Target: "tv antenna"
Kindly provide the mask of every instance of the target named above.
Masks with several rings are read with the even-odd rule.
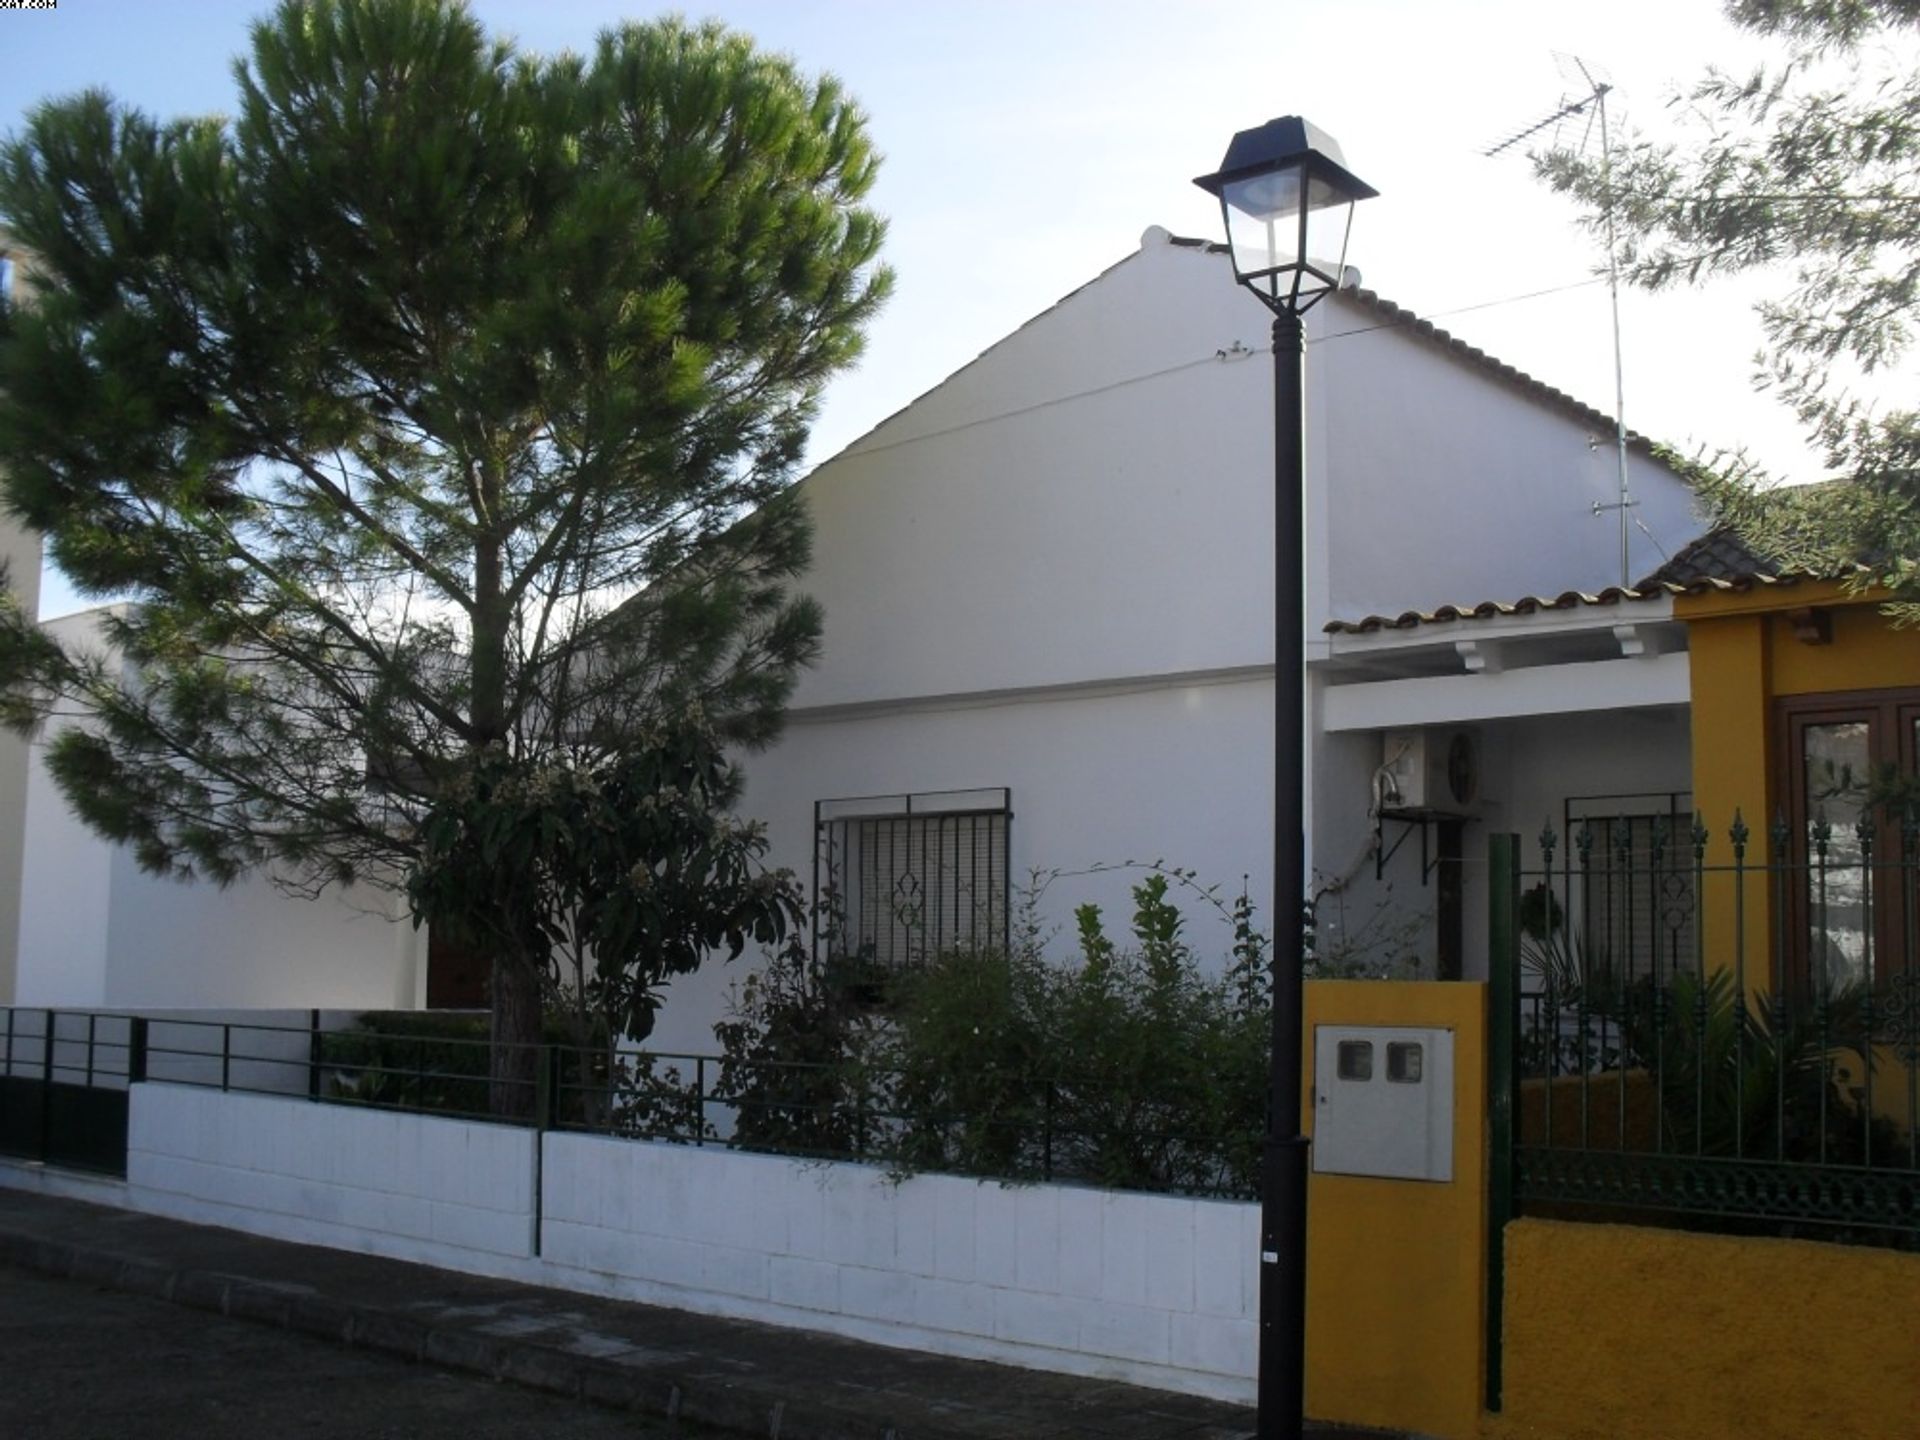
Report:
[[[1481,152],[1489,159],[1552,127],[1552,148],[1561,148],[1560,129],[1581,116],[1586,122],[1577,144],[1569,147],[1583,154],[1597,124],[1601,156],[1601,186],[1612,331],[1615,384],[1615,445],[1618,481],[1617,501],[1609,505],[1595,500],[1591,509],[1595,517],[1609,511],[1618,512],[1620,528],[1620,586],[1626,589],[1632,582],[1629,551],[1630,513],[1635,505],[1630,492],[1627,456],[1616,234],[1611,171],[1611,152],[1607,99],[1614,89],[1606,71],[1575,56],[1554,51],[1554,60],[1567,87],[1556,109],[1505,136]]]

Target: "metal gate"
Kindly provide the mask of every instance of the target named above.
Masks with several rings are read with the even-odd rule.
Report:
[[[7,1009],[0,1040],[0,1154],[66,1168],[124,1176],[127,1164],[129,1082],[143,1078],[146,1022],[137,1018],[44,1010]]]

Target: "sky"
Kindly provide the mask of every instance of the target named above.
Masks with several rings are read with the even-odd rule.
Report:
[[[1671,127],[1672,98],[1710,64],[1743,70],[1767,50],[1723,20],[1715,0],[1093,0],[722,0],[662,8],[627,0],[470,0],[483,22],[533,51],[585,50],[606,25],[671,11],[719,19],[843,81],[864,107],[885,162],[871,201],[887,217],[896,295],[872,328],[861,366],[830,383],[808,457],[823,460],[1131,250],[1147,226],[1219,239],[1219,209],[1190,182],[1216,167],[1234,131],[1298,112],[1340,141],[1349,167],[1381,192],[1357,209],[1349,254],[1368,286],[1519,368],[1611,413],[1614,395],[1612,328],[1598,245],[1577,225],[1573,206],[1534,180],[1523,154],[1483,158],[1486,146],[1555,109],[1570,90],[1555,55],[1578,55],[1611,78],[1614,122],[1657,134]],[[94,86],[158,115],[224,113],[234,100],[230,68],[265,0],[59,0],[55,11],[0,12],[0,132],[15,132],[38,101]],[[1621,295],[1625,414],[1629,427],[1686,450],[1743,446],[1776,473],[1799,480],[1820,474],[1788,414],[1750,384],[1760,333],[1749,307],[1775,279],[1745,277],[1696,292]],[[51,573],[41,596],[46,617],[83,604]]]

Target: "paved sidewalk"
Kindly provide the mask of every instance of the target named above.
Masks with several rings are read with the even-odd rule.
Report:
[[[772,1440],[1063,1440],[1072,1436],[1135,1440],[1242,1440],[1254,1431],[1250,1409],[1150,1389],[901,1350],[784,1328],[609,1300],[167,1220],[48,1195],[0,1188],[0,1262],[284,1328],[592,1401]],[[1328,1437],[1356,1432],[1315,1430]]]

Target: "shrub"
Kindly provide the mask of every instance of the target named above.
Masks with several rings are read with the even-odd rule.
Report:
[[[733,1144],[792,1153],[884,1157],[902,1171],[935,1170],[1018,1179],[1078,1179],[1109,1186],[1203,1193],[1251,1193],[1256,1187],[1267,1100],[1268,946],[1245,896],[1227,906],[1185,872],[1156,866],[1134,889],[1127,944],[1110,939],[1097,906],[1077,911],[1078,964],[1061,965],[1044,958],[1030,898],[1011,950],[949,952],[876,986],[870,959],[815,959],[792,943],[745,984],[727,1020],[715,1027],[724,1052],[717,1095],[739,1107]],[[1218,979],[1202,976],[1171,891],[1182,884],[1227,914],[1235,926],[1232,962]]]
[[[872,1025],[866,1005],[852,992],[847,976],[863,968],[815,958],[803,939],[795,933],[761,971],[749,976],[729,1006],[729,1017],[713,1027],[723,1051],[714,1097],[735,1107],[732,1143],[744,1148],[820,1156],[865,1155],[875,1128],[868,1062]]]
[[[352,1030],[322,1033],[319,1050],[325,1093],[331,1097],[365,1104],[456,1114],[485,1114],[488,1106],[489,1020],[485,1014],[392,1012],[359,1014]]]
[[[1030,949],[1009,952],[946,952],[900,978],[888,1024],[874,1034],[873,1068],[888,1074],[897,1129],[892,1157],[899,1168],[1026,1178],[1043,1177],[1051,1166],[1054,1059],[1062,1041],[1057,1023],[1059,977]]]

